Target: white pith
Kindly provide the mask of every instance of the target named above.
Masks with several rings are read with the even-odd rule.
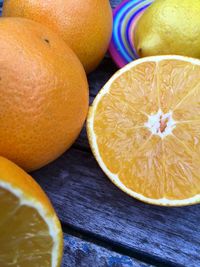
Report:
[[[23,192],[19,189],[15,188],[8,183],[1,181],[0,182],[0,187],[6,190],[7,190],[17,197],[19,200],[20,206],[26,206],[31,207],[36,209],[40,215],[47,225],[49,230],[49,234],[52,238],[53,242],[52,257],[52,263],[51,267],[57,267],[58,258],[59,252],[59,243],[58,238],[59,230],[56,225],[56,223],[57,222],[53,221],[57,219],[52,217],[50,219],[49,217],[43,206],[40,203],[33,200],[30,200],[25,197]]]
[[[154,135],[157,135],[162,139],[167,136],[171,134],[176,127],[176,123],[172,116],[173,114],[171,111],[167,113],[164,114],[160,108],[157,113],[148,116],[148,121],[143,125],[148,128],[150,132]],[[161,122],[167,120],[165,129],[162,132],[161,127]]]
[[[94,118],[96,109],[102,97],[108,93],[113,82],[115,80],[122,74],[128,70],[141,63],[146,62],[157,62],[169,59],[180,60],[198,65],[200,66],[200,60],[181,56],[172,55],[166,55],[162,56],[154,56],[146,58],[142,58],[134,61],[130,63],[123,68],[116,72],[106,84],[100,91],[96,97],[90,109],[90,113],[87,122],[88,135],[91,147],[97,161],[104,172],[113,183],[123,191],[129,195],[144,202],[157,205],[168,206],[180,206],[191,205],[200,202],[200,194],[194,196],[190,198],[179,200],[172,200],[167,198],[155,199],[149,198],[135,192],[131,190],[123,184],[120,180],[118,175],[110,172],[104,163],[100,155],[97,142],[96,137],[94,130]],[[167,115],[171,115],[171,121],[168,125],[168,129],[167,134],[174,129],[176,123],[173,119],[171,111]],[[151,120],[152,123],[152,117]]]

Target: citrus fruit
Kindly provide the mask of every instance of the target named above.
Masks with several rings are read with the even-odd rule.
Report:
[[[144,13],[138,22],[135,32],[135,44],[137,52],[140,57],[156,55],[174,54],[187,56],[191,57],[200,58],[200,0],[156,0]]]
[[[116,185],[128,194],[143,201],[153,204],[174,206],[194,204],[200,201],[200,113],[200,60],[178,56],[155,56],[136,60],[117,72],[102,89],[96,98],[90,110],[87,123],[89,141],[95,157],[103,170]]]
[[[37,169],[41,167],[55,159],[71,146],[79,134],[87,114],[88,108],[88,88],[87,79],[83,68],[80,62],[74,53],[61,38],[44,26],[33,21],[21,18],[1,18],[0,21],[0,89],[0,155],[10,159],[23,168],[29,171]]]
[[[102,59],[108,47],[112,31],[112,13],[109,1],[107,0],[58,0],[60,1],[50,0],[46,1],[40,0],[5,0],[3,7],[3,16],[19,17],[23,17],[31,19],[46,25],[61,35],[77,55],[85,68],[86,72],[90,72],[95,69]]]
[[[36,267],[40,266],[45,267],[59,267],[61,262],[63,243],[62,232],[60,223],[50,202],[45,194],[37,183],[26,173],[12,162],[0,156],[0,229],[0,266],[3,267],[13,266],[24,267]]]

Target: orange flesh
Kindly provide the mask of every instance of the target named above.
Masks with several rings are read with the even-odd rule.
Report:
[[[192,197],[200,193],[200,142],[199,144],[200,136],[200,66],[187,62],[173,59],[169,60],[166,59],[159,62],[144,62],[137,65],[117,78],[112,84],[109,92],[102,97],[97,106],[94,117],[94,130],[100,155],[105,165],[113,174],[117,174],[122,183],[127,187],[137,193],[149,198],[156,199],[165,198],[173,200],[180,200]],[[163,138],[152,133],[145,125],[147,123],[149,115],[156,114],[160,109],[165,114],[172,111],[173,119],[176,123],[172,133]],[[167,130],[169,120],[160,118],[160,132],[163,133]]]
[[[52,238],[49,236],[49,232],[48,228],[46,224],[37,211],[33,208],[24,205],[20,205],[19,199],[12,194],[6,189],[0,188],[0,257],[0,266],[5,267],[9,266],[30,267],[40,266],[47,267],[51,266],[51,256],[53,244]]]

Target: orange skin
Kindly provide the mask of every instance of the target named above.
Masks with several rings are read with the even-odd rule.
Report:
[[[26,170],[31,171],[39,168],[54,160],[69,148],[78,136],[81,130],[87,114],[89,102],[89,95],[87,79],[83,67],[74,53],[59,36],[44,26],[30,20],[19,18],[0,18],[0,52],[1,50],[0,60],[0,155],[10,159]]]
[[[61,258],[62,260],[63,242],[63,236],[60,222],[56,215],[56,214],[52,205],[48,198],[44,192],[34,179],[23,170],[16,165],[12,162],[6,159],[7,158],[0,157],[0,181],[2,181],[9,184],[14,188],[21,190],[26,198],[40,203],[43,207],[47,213],[49,217],[53,218],[53,219],[57,226],[57,229],[59,229],[59,233],[58,233],[60,241],[59,248],[59,253],[58,265],[56,266],[60,266]]]
[[[16,17],[23,17],[31,19],[41,23],[49,27],[58,33],[60,33],[63,38],[74,51],[77,55],[82,63],[87,73],[88,73],[95,69],[102,59],[108,47],[112,32],[112,11],[108,0],[66,0],[68,1],[60,0],[28,0],[5,0],[3,8],[3,16]]]

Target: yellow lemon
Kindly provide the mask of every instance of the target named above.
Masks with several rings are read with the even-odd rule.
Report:
[[[138,55],[141,57],[156,55],[174,54],[200,58],[200,0],[156,0],[147,10],[140,19],[137,25],[134,36],[134,40],[136,47]]]

